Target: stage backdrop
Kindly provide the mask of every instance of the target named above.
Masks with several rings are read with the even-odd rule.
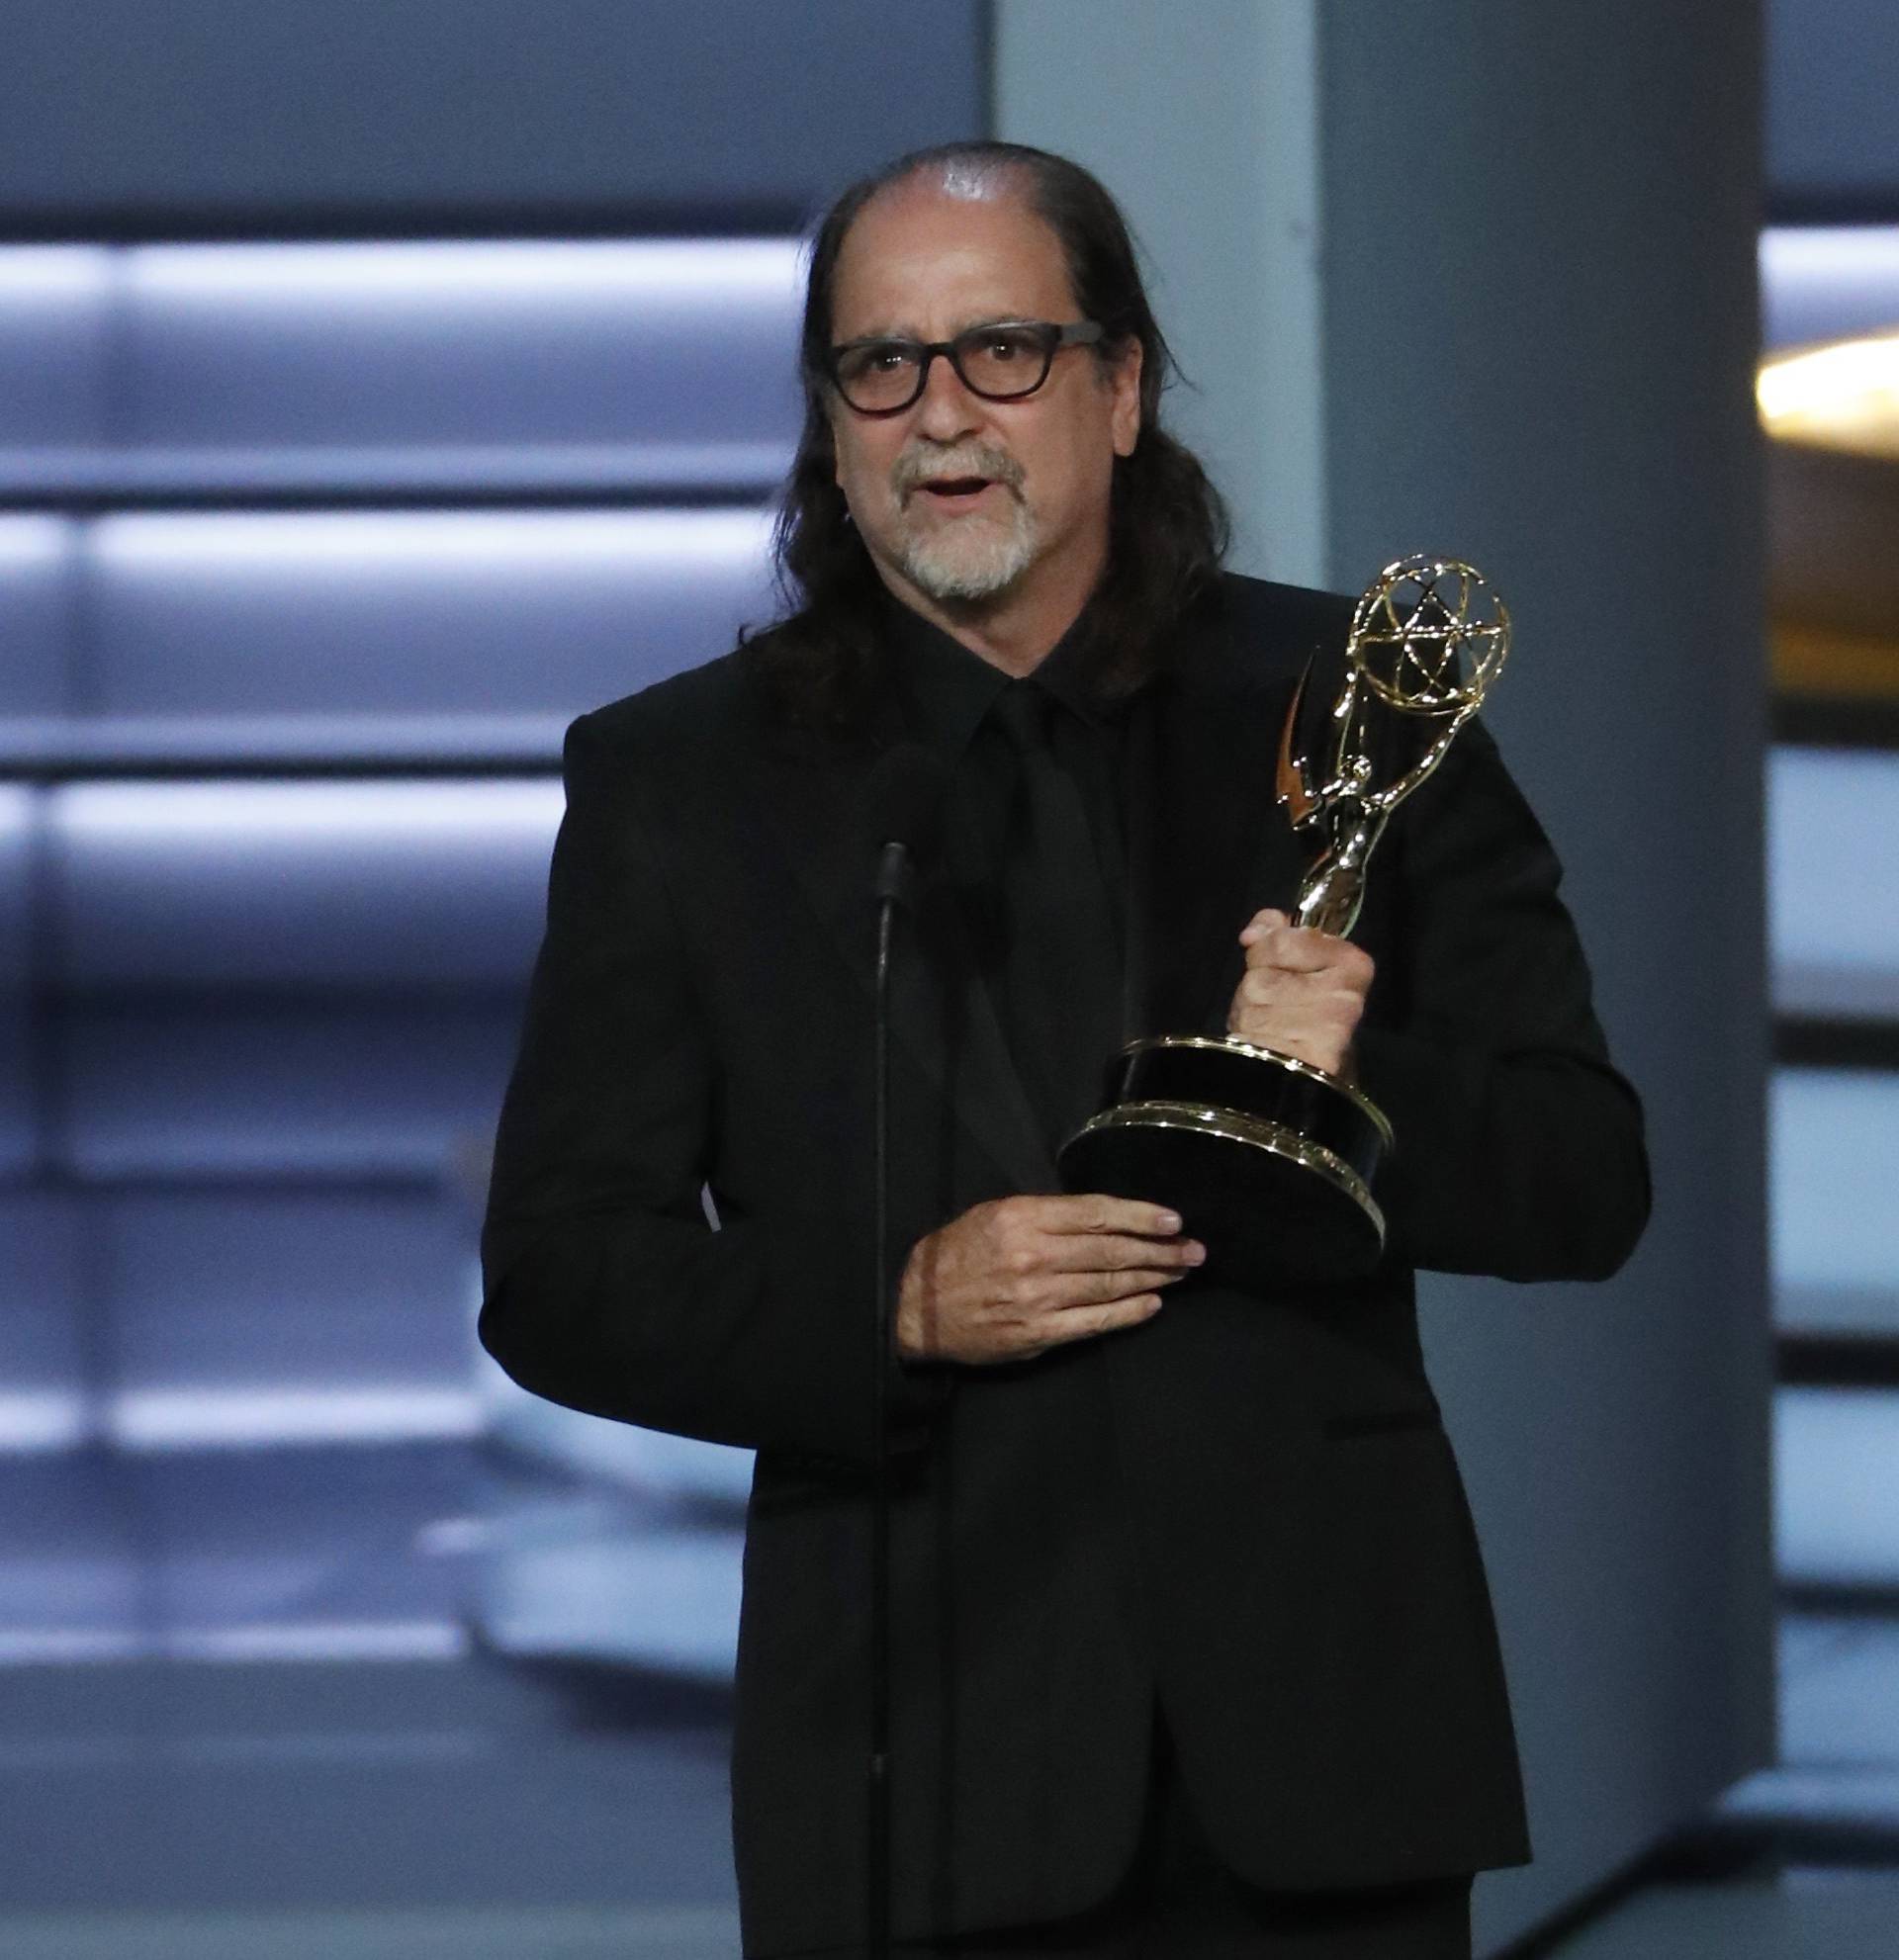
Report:
[[[1488,1542],[1531,1776],[1539,1863],[1480,1892],[1490,1942],[1560,1906],[1692,1814],[1768,1746],[1761,1115],[1760,627],[1748,370],[1752,357],[1758,51],[1744,11],[1505,0],[1003,0],[992,10],[993,124],[1096,164],[1129,201],[1159,272],[1161,307],[1196,384],[1179,416],[1235,491],[1243,566],[1350,586],[1402,550],[1443,548],[1490,568],[1519,611],[1521,648],[1493,721],[1569,864],[1618,1051],[1649,1098],[1660,1184],[1658,1214],[1633,1268],[1604,1290],[1432,1289],[1428,1338]],[[670,437],[665,459],[538,453],[549,431],[572,447],[549,392],[566,371],[518,337],[552,419],[527,430],[483,419],[453,441],[502,445],[504,470],[460,452],[406,458],[396,487],[347,475],[361,457],[279,483],[194,440],[94,482],[140,397],[72,396],[92,447],[66,455],[66,488],[23,462],[1,547],[46,576],[12,580],[66,625],[68,699],[51,682],[7,712],[72,723],[54,759],[20,763],[0,807],[10,841],[66,820],[71,846],[0,851],[0,913],[42,881],[100,865],[125,881],[94,881],[104,954],[137,919],[119,892],[216,894],[182,854],[175,884],[143,870],[172,841],[201,834],[199,782],[214,775],[245,794],[220,807],[305,841],[336,948],[364,954],[360,919],[399,916],[439,988],[445,949],[497,916],[496,879],[521,947],[509,971],[431,1019],[421,1047],[388,1003],[328,985],[296,1001],[291,1040],[222,970],[99,969],[136,984],[136,1019],[36,966],[35,1058],[11,1076],[91,1104],[135,1152],[232,1135],[258,1160],[230,1166],[74,1155],[95,1132],[1,1112],[7,1202],[45,1269],[75,1406],[125,1401],[147,1350],[171,1368],[185,1331],[171,1308],[224,1275],[226,1326],[256,1324],[240,1240],[219,1206],[297,1188],[264,1221],[291,1257],[316,1204],[370,1247],[390,1152],[418,1208],[341,1306],[414,1275],[428,1313],[356,1315],[375,1339],[431,1330],[425,1365],[455,1368],[456,1237],[435,1208],[446,1124],[411,1124],[395,1092],[424,1066],[452,1080],[456,1109],[487,1118],[511,1018],[553,811],[542,771],[558,722],[666,660],[678,666],[717,652],[708,625],[671,628],[610,675],[609,635],[550,634],[536,608],[647,564],[575,498],[607,505],[629,535],[698,512],[718,541],[757,519],[756,463],[783,430],[767,413],[734,425],[711,489]],[[685,12],[611,0],[330,0],[318,11],[250,0],[10,0],[0,10],[0,239],[528,232],[780,239],[856,167],[982,124],[986,11],[976,2],[915,10],[728,0]],[[374,510],[386,565],[458,599],[503,531],[517,559],[560,536],[559,577],[511,581],[520,648],[597,647],[603,668],[487,704],[500,718],[393,755],[350,754],[327,716],[364,716],[384,740],[394,691],[419,713],[459,706],[467,666],[339,616],[336,643],[358,664],[311,657],[311,584],[265,610],[303,665],[236,620],[125,645],[138,654],[108,672],[124,611],[90,602],[130,579],[149,597],[238,590],[230,555],[258,568],[331,565]],[[143,694],[202,678],[222,647],[278,686],[336,687],[258,732],[199,735],[129,758],[91,724],[116,674]],[[140,296],[221,293],[253,336],[291,272],[163,257],[19,266],[29,327],[99,275],[124,362]],[[362,1349],[321,1355],[410,1431],[443,1410],[442,1444],[459,1436],[464,1404],[416,1397],[414,1357]],[[255,1096],[314,1083],[336,1105],[336,1049],[357,1028],[368,1096],[332,1123],[253,1120]],[[428,906],[390,907],[388,853],[363,868],[341,854],[372,819],[407,839]],[[225,1496],[241,1548],[296,1525],[275,1484]],[[227,1075],[235,1130],[195,1119],[203,1051],[257,1061]],[[498,757],[528,780],[485,784],[481,824],[415,821]],[[54,396],[7,390],[31,449]],[[243,936],[178,935],[191,958],[256,949]],[[76,373],[84,346],[57,331],[41,376]],[[390,620],[420,617],[393,573],[375,584]],[[137,1470],[170,1430],[119,1425]],[[444,521],[472,492],[447,462],[474,466],[488,508]],[[353,1518],[388,1494],[324,1480]],[[261,1162],[288,1144],[353,1153],[311,1163]],[[337,776],[376,792],[334,822]],[[116,1546],[110,1570],[143,1573],[149,1546]],[[211,1403],[194,1391],[158,1408],[198,1420]],[[470,389],[471,414],[520,404]]]

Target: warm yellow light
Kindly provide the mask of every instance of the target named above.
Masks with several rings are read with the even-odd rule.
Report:
[[[1874,457],[1899,459],[1899,331],[1790,351],[1763,361],[1757,380],[1757,397],[1762,424],[1773,439],[1853,452]]]

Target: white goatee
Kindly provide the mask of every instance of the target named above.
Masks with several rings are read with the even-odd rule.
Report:
[[[936,454],[920,449],[907,450],[893,471],[892,486],[899,498],[900,516],[892,552],[899,570],[920,590],[937,601],[985,599],[1000,593],[1022,577],[1034,560],[1038,543],[1037,523],[1019,493],[1021,468],[1006,453],[980,444]],[[1002,486],[1009,495],[1003,512],[973,513],[939,525],[911,519],[911,498],[928,483],[957,476],[979,477]]]
[[[921,590],[937,600],[972,600],[990,597],[1006,589],[1027,571],[1036,554],[1035,522],[1021,502],[1011,502],[1006,529],[995,524],[967,521],[923,536],[907,527],[896,541],[899,570]]]

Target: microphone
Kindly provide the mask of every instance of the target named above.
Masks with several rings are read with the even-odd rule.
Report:
[[[915,901],[918,861],[929,856],[937,841],[948,778],[946,768],[937,755],[918,742],[906,739],[887,750],[872,770],[865,795],[871,819],[871,841],[879,848],[872,896],[882,905],[911,906]]]
[[[884,1960],[889,1952],[891,1912],[890,1580],[890,1481],[887,1435],[887,1375],[893,1361],[891,1318],[893,1309],[889,1231],[889,980],[895,913],[915,905],[919,863],[935,844],[949,774],[938,757],[913,739],[893,745],[875,763],[866,790],[877,860],[873,888],[877,918],[873,1042],[873,1183],[874,1292],[868,1327],[873,1478],[869,1584],[871,1612],[869,1745],[866,1763],[866,1947],[871,1960]]]

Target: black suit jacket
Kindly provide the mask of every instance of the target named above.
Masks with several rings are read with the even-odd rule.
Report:
[[[1410,1277],[1415,1266],[1526,1279],[1603,1276],[1627,1256],[1647,1213],[1640,1108],[1608,1063],[1550,846],[1478,726],[1387,832],[1357,936],[1379,963],[1358,1045],[1360,1074],[1399,1137],[1378,1192],[1392,1225],[1389,1258],[1363,1284],[1249,1295],[1197,1276],[1143,1326],[1002,1368],[894,1368],[890,1393],[900,1464],[893,1546],[896,1926],[901,1937],[1055,1916],[1105,1897],[1135,1844],[1157,1699],[1205,1829],[1236,1871],[1262,1886],[1338,1887],[1464,1872],[1528,1856],[1511,1727],[1486,1585],[1463,1491],[1420,1358]],[[859,1936],[866,1722],[871,861],[864,789],[876,757],[776,729],[745,656],[730,657],[579,720],[568,735],[568,797],[519,1061],[504,1105],[485,1245],[484,1343],[517,1381],[560,1402],[613,1418],[756,1448],[738,1679],[733,1819],[748,1953],[789,1953]],[[1152,1027],[1219,1032],[1243,961],[1236,932],[1258,906],[1291,901],[1304,861],[1272,800],[1272,757],[1295,676],[1312,646],[1339,641],[1350,606],[1332,596],[1227,577],[1182,632],[1180,658],[1135,709],[1153,772],[1138,909]],[[1056,1187],[1053,1167],[952,921],[936,908],[898,968],[894,1007],[893,1271],[915,1239],[983,1199]]]

